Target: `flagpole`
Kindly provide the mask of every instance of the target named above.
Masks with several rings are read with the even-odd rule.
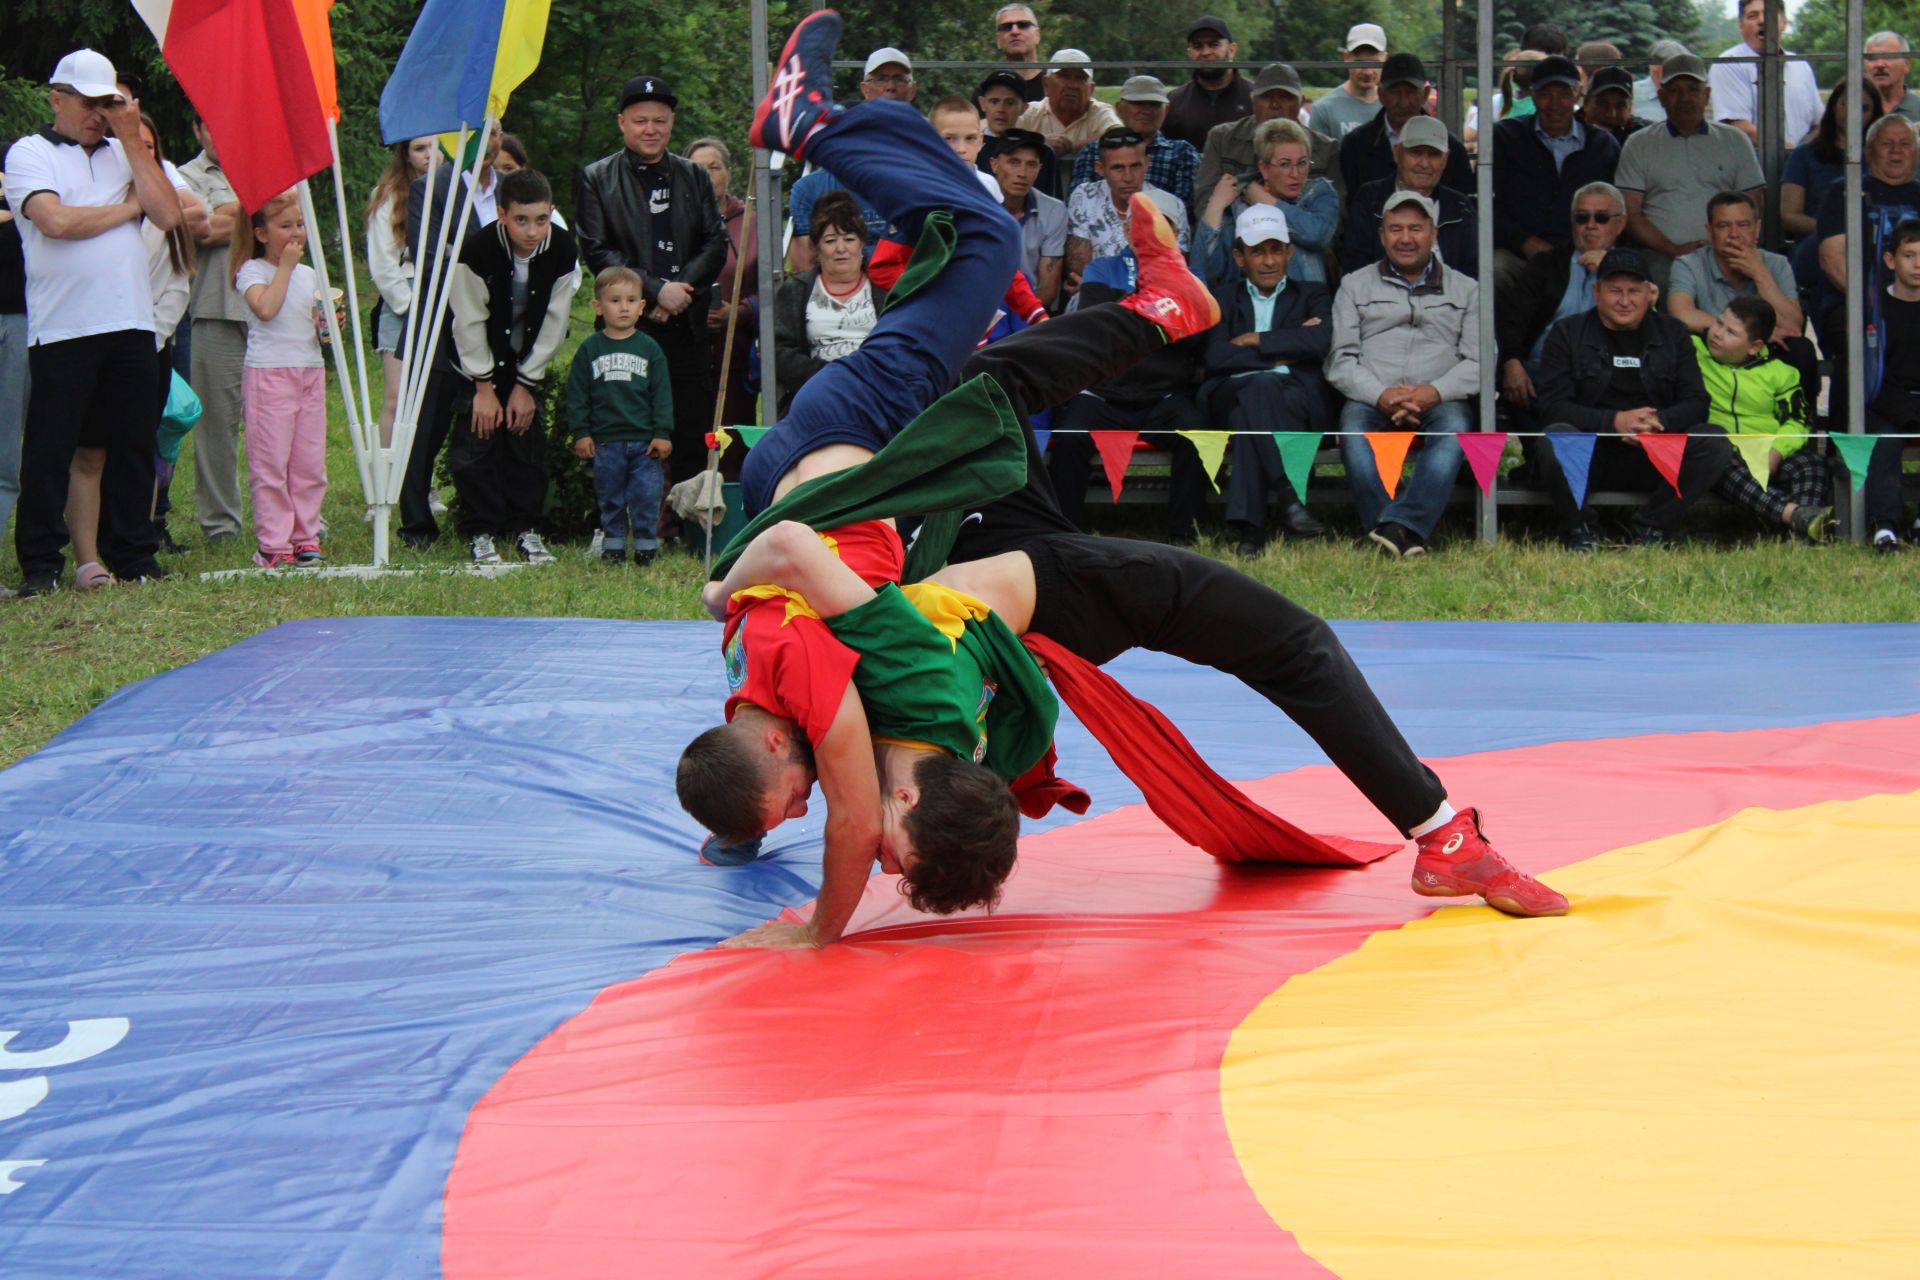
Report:
[[[321,302],[324,327],[328,335],[337,379],[340,384],[350,440],[364,487],[371,482],[371,475],[360,418],[359,407],[355,401],[344,349],[344,337],[341,333],[332,297],[329,274],[315,208],[312,200],[309,180],[303,179],[297,187],[299,205],[306,227],[309,251],[319,286],[320,297],[307,303]]]
[[[362,436],[370,455],[376,441],[372,431],[377,419],[372,409],[366,359],[366,346],[359,308],[349,215],[337,131],[337,122],[330,117],[326,122],[330,148],[344,266],[344,276],[349,324],[353,335],[352,352],[360,400]],[[366,467],[363,481],[368,482],[370,502],[371,467]]]
[[[387,565],[390,557],[390,520],[392,500],[388,478],[396,442],[412,439],[409,423],[410,388],[417,361],[418,337],[418,319],[424,294],[423,255],[415,254],[413,264],[413,286],[400,349],[400,388],[395,397],[395,414],[386,439],[381,443],[374,472],[374,490],[370,500],[373,506],[373,565],[377,568]],[[430,149],[428,168],[425,175],[421,221],[423,245],[426,226],[430,226],[434,190],[440,150],[437,144]]]
[[[486,144],[495,123],[490,116],[483,123],[481,141],[466,186],[450,249],[443,257],[436,251],[432,274],[431,322],[424,334],[420,376],[416,380],[416,401],[408,441],[408,454],[418,428],[418,416],[450,299],[450,275],[459,258],[472,213],[479,170],[486,158]],[[462,121],[459,146],[463,149],[471,127]],[[444,212],[450,214],[454,204],[451,191]],[[435,248],[445,247],[443,223],[443,238]],[[394,470],[389,468],[389,482],[394,480]],[[396,440],[396,455],[403,458],[398,449]],[[400,462],[400,470],[404,472],[404,462]]]

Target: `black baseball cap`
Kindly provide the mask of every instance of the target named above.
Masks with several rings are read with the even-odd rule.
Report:
[[[997,71],[989,74],[977,85],[973,97],[977,100],[993,87],[1004,87],[1024,97],[1024,80],[1011,71]]]
[[[1623,67],[1607,67],[1595,71],[1589,78],[1587,91],[1590,96],[1601,92],[1618,91],[1631,95],[1634,91],[1634,80],[1630,71]]]
[[[677,110],[677,99],[672,92],[670,85],[665,79],[655,75],[640,75],[625,81],[617,107],[620,112],[636,102],[657,101]]]
[[[1629,249],[1615,249],[1608,252],[1603,258],[1596,273],[1596,278],[1602,280],[1621,275],[1633,276],[1645,282],[1651,279],[1644,258],[1639,252]]]
[[[1534,91],[1552,84],[1563,84],[1578,90],[1581,84],[1580,74],[1573,61],[1563,55],[1550,55],[1534,63],[1529,73],[1529,84]]]
[[[1391,54],[1384,61],[1381,74],[1380,87],[1385,88],[1404,83],[1425,87],[1429,82],[1423,63],[1417,55],[1404,51]]]
[[[1019,129],[1009,129],[997,137],[989,140],[990,156],[1007,154],[1019,149],[1028,149],[1033,151],[1037,159],[1044,161],[1050,149],[1042,135],[1034,131]]]
[[[1195,34],[1204,31],[1213,31],[1226,40],[1234,40],[1227,22],[1217,15],[1203,15],[1192,22],[1188,29],[1187,36],[1190,41]]]

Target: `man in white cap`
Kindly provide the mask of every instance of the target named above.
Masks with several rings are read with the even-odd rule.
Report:
[[[1384,29],[1376,23],[1359,23],[1350,28],[1342,48],[1342,60],[1348,64],[1347,80],[1314,103],[1308,122],[1314,130],[1337,141],[1353,129],[1369,122],[1378,112],[1381,65],[1388,49]]]
[[[887,99],[911,103],[917,92],[910,59],[905,53],[895,47],[883,47],[873,51],[867,58],[860,88],[864,100]]]
[[[183,222],[182,181],[169,175],[142,144],[138,106],[118,91],[116,70],[105,56],[84,48],[61,58],[50,79],[53,125],[15,141],[5,156],[5,187],[16,214],[25,260],[31,390],[25,423],[15,535],[27,596],[55,591],[64,558],[69,470],[77,447],[106,450],[98,540],[105,563],[78,567],[80,584],[162,577],[157,561],[158,536],[150,515],[153,452],[159,413],[155,329],[142,220],[165,232]]]
[[[1236,219],[1234,260],[1244,280],[1214,289],[1222,318],[1208,336],[1200,399],[1209,421],[1228,425],[1235,433],[1225,515],[1240,555],[1258,555],[1266,538],[1269,493],[1278,489],[1284,531],[1296,537],[1320,537],[1326,527],[1309,513],[1288,481],[1272,431],[1324,432],[1333,426],[1322,364],[1332,345],[1331,294],[1323,283],[1287,279],[1293,248],[1285,214],[1273,205],[1254,205]]]
[[[1089,56],[1079,49],[1067,48],[1054,51],[1044,82],[1045,100],[1029,107],[1019,116],[1015,127],[1042,135],[1061,165],[1071,165],[1082,147],[1121,123],[1113,109],[1095,97]]]
[[[1333,346],[1326,365],[1326,378],[1346,399],[1339,417],[1340,445],[1353,497],[1370,542],[1394,559],[1423,554],[1451,495],[1464,456],[1455,437],[1472,426],[1466,398],[1477,393],[1479,380],[1479,297],[1476,283],[1442,263],[1435,253],[1437,208],[1427,196],[1401,190],[1388,199],[1379,233],[1386,255],[1379,263],[1344,277],[1333,305]],[[1401,479],[1390,500],[1368,435],[1377,432],[1420,432],[1421,441],[1412,476]]]
[[[1203,15],[1189,24],[1186,54],[1188,60],[1199,65],[1188,82],[1170,95],[1170,106],[1163,132],[1200,148],[1212,128],[1251,114],[1251,84],[1232,67],[1220,65],[1237,59],[1238,46],[1225,19],[1215,15]]]
[[[1191,207],[1200,155],[1190,143],[1167,136],[1160,130],[1167,114],[1168,92],[1163,82],[1151,75],[1131,76],[1123,85],[1115,109],[1123,125],[1145,138],[1147,150],[1147,183],[1173,194],[1184,206]],[[1071,191],[1099,179],[1096,170],[1097,148],[1084,148],[1075,162],[1069,186]]]

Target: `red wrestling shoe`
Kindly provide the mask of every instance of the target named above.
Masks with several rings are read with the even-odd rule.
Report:
[[[793,30],[782,52],[766,96],[759,104],[748,135],[753,145],[799,158],[810,134],[840,110],[832,98],[832,57],[843,25],[837,12],[829,9],[812,13]]]
[[[1157,325],[1171,343],[1210,329],[1220,320],[1219,306],[1203,282],[1190,272],[1173,226],[1149,196],[1138,192],[1130,199],[1129,236],[1138,264],[1138,288],[1119,304]]]
[[[1507,914],[1525,917],[1565,915],[1570,908],[1567,898],[1512,866],[1485,841],[1477,810],[1470,808],[1458,812],[1450,822],[1420,838],[1412,878],[1413,891],[1424,896],[1482,896],[1491,906]]]

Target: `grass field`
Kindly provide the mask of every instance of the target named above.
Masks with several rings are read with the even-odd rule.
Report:
[[[246,538],[207,548],[194,522],[190,436],[173,489],[175,535],[191,549],[165,561],[174,574],[164,582],[0,603],[0,765],[38,748],[109,694],[133,681],[183,664],[281,622],[298,618],[385,615],[460,615],[685,619],[698,617],[699,559],[671,552],[646,569],[589,562],[584,544],[554,546],[560,563],[485,579],[458,572],[430,572],[365,580],[326,578],[290,571],[203,582],[200,573],[246,566],[252,548]],[[1750,525],[1727,513],[1701,513],[1697,540],[1668,551],[1623,551],[1578,558],[1561,552],[1542,526],[1510,528],[1502,543],[1488,547],[1473,541],[1464,512],[1444,529],[1437,551],[1419,560],[1392,564],[1354,545],[1350,513],[1333,507],[1334,536],[1317,543],[1279,543],[1245,565],[1250,573],[1330,618],[1541,621],[1872,622],[1920,620],[1920,555],[1881,560],[1853,544],[1814,549],[1754,537]],[[334,564],[369,563],[372,547],[358,480],[336,403],[330,462],[328,555]],[[405,552],[400,564],[419,569],[458,570],[466,558],[450,531],[428,552]],[[1151,507],[1106,511],[1107,530],[1153,537]],[[0,581],[19,583],[10,537],[0,552]],[[1201,549],[1225,556],[1230,546],[1208,541]]]

